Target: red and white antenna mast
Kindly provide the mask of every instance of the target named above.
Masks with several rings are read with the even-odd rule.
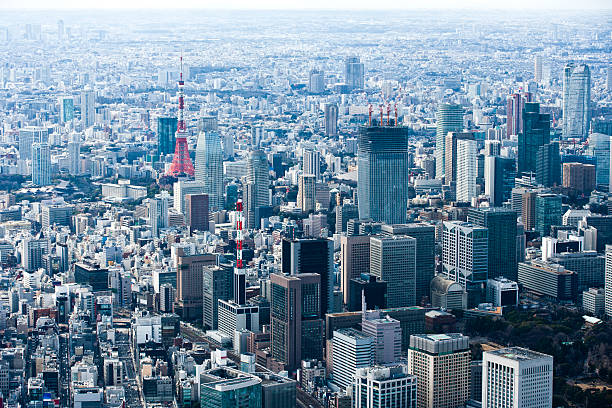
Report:
[[[243,248],[243,228],[244,222],[243,207],[243,203],[241,199],[239,199],[236,204],[237,217],[236,226],[237,231],[236,246],[236,269],[240,270],[244,268],[243,263],[243,256],[242,252]]]

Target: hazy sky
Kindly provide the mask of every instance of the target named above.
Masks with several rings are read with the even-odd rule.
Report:
[[[160,9],[173,8],[243,9],[409,9],[430,8],[443,9],[447,8],[504,9],[612,9],[612,0],[465,0],[396,0],[379,2],[375,0],[311,0],[305,1],[283,0],[171,0],[0,0],[0,8],[78,9],[91,8],[156,8]]]

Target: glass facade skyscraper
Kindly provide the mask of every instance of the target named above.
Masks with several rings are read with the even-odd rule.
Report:
[[[408,198],[408,180],[407,175],[409,166],[408,149],[408,131],[407,127],[373,126],[367,127],[360,127],[358,143],[358,198],[359,218],[364,219],[368,218],[374,221],[380,221],[390,224],[405,223]]]
[[[444,103],[439,106],[436,117],[437,121],[436,130],[436,148],[435,152],[436,164],[436,178],[440,178],[445,175],[446,165],[446,150],[445,148],[447,132],[461,132],[463,129],[463,113],[461,105]]]
[[[550,227],[556,225],[562,225],[562,200],[560,195],[552,194],[540,194],[536,196],[535,205],[535,230],[539,232],[542,237],[550,235]]]
[[[211,210],[216,211],[224,208],[223,192],[224,188],[223,163],[223,155],[220,135],[215,131],[207,131],[201,133],[198,138],[195,155],[195,180],[203,183],[204,187],[204,194],[208,194],[209,206]]]
[[[51,165],[49,145],[46,143],[34,143],[32,146],[32,183],[39,186],[45,186],[51,184]]]
[[[565,65],[563,80],[563,139],[578,138],[584,140],[588,135],[591,117],[590,105],[591,101],[591,80],[589,67],[585,64],[580,64],[576,65],[572,63]]]
[[[164,155],[173,154],[175,150],[176,139],[175,138],[175,134],[177,130],[178,120],[176,117],[159,117],[157,121],[157,135],[158,139],[157,144],[157,157],[159,158],[162,154]]]
[[[518,135],[518,157],[517,164],[519,176],[523,173],[537,172],[536,157],[539,148],[544,145],[550,143],[550,114],[540,114],[540,107],[539,103],[525,103],[523,114],[523,132]]]

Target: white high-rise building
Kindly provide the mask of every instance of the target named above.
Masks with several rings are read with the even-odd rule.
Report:
[[[303,153],[303,157],[302,168],[304,174],[311,174],[315,176],[317,182],[320,180],[320,165],[321,157],[320,152],[316,150],[304,149]]]
[[[604,285],[605,295],[604,308],[606,316],[612,317],[612,245],[606,245],[605,250],[605,287]]]
[[[155,237],[159,236],[159,229],[169,227],[169,218],[170,196],[167,191],[162,191],[161,193],[156,195],[155,198],[149,199],[149,221],[152,228],[153,234]]]
[[[564,139],[573,138],[578,138],[584,140],[588,135],[591,117],[590,105],[591,103],[591,83],[590,70],[587,64],[582,64],[576,65],[571,63],[565,66],[563,80],[563,130],[562,134]]]
[[[542,56],[537,54],[534,58],[534,80],[538,83],[542,81]]]
[[[415,238],[405,235],[392,235],[394,236],[374,237],[370,238],[370,273],[378,277],[387,282],[387,306],[391,308],[400,307],[412,306],[416,305],[416,249],[417,241]]]
[[[34,143],[32,146],[32,183],[38,186],[45,186],[51,184],[51,169],[50,152],[48,143]]]
[[[78,135],[74,134],[71,136],[71,140],[68,144],[68,159],[69,175],[80,175],[80,144],[78,139]]]
[[[95,92],[90,89],[86,89],[81,92],[81,122],[83,129],[89,128],[94,125],[95,121]]]
[[[262,150],[254,150],[249,155],[247,161],[247,184],[254,184],[254,202],[248,204],[252,204],[252,208],[255,208],[263,206],[268,206],[270,201],[269,194],[269,167],[266,155]]]
[[[482,383],[482,408],[548,408],[552,407],[553,383],[553,357],[548,355],[517,347],[511,347],[490,351],[483,352]]]
[[[473,197],[476,197],[476,179],[478,174],[477,151],[477,142],[474,140],[465,140],[461,139],[457,141],[457,170],[456,193],[456,200],[459,202],[470,202]]]
[[[215,131],[208,131],[200,133],[198,139],[195,156],[195,180],[204,184],[204,193],[209,195],[209,206],[212,211],[220,210],[224,208],[224,201],[223,190],[224,186],[223,165],[223,153],[220,135]]]
[[[32,158],[32,147],[34,143],[48,143],[49,139],[48,134],[48,129],[43,127],[28,126],[23,128],[19,130],[19,142],[18,146],[20,159],[27,160]]]
[[[333,332],[332,347],[333,382],[343,390],[353,384],[355,372],[359,368],[369,367],[374,364],[375,346],[375,339],[355,329],[340,329]]]
[[[451,280],[459,283],[465,288],[469,290],[470,285],[484,283],[488,278],[488,232],[487,228],[476,226],[467,222],[453,221],[443,223],[443,254],[442,258],[443,268],[442,274]]]
[[[297,206],[304,212],[314,211],[316,208],[316,185],[315,176],[311,174],[303,174],[299,176],[298,187]]]
[[[417,378],[413,375],[409,375],[408,366],[404,364],[399,364],[388,366],[377,366],[357,369],[355,375],[355,380],[353,386],[353,408],[375,408],[379,407],[392,408],[417,408]]]
[[[417,399],[419,408],[447,408],[463,406],[469,397],[470,375],[470,357],[469,338],[459,333],[451,333],[449,334],[425,334],[411,335],[408,356],[409,373],[417,377]]]
[[[399,321],[388,316],[381,316],[380,310],[368,311],[363,309],[362,328],[363,333],[375,339],[375,364],[386,364],[398,362],[401,356],[401,349],[402,329]],[[362,295],[362,303],[365,303],[365,299]]]

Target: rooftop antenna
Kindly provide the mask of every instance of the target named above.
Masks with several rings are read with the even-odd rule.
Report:
[[[368,126],[371,127],[372,123],[372,115],[373,109],[372,104],[369,104],[369,115]]]
[[[398,117],[397,102],[395,102],[394,106],[395,120],[395,124],[393,125],[398,126]]]
[[[390,109],[391,111],[390,103],[388,103],[387,106],[387,126],[390,126]]]

